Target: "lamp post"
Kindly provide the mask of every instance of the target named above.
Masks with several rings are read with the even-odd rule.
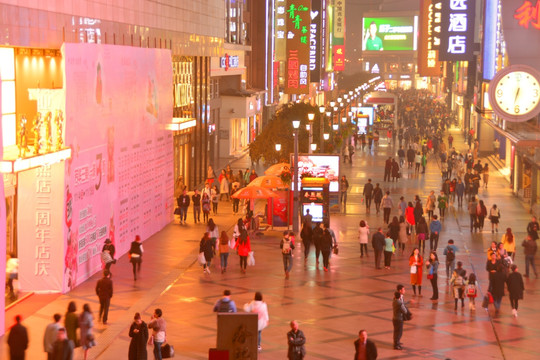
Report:
[[[313,122],[315,115],[314,113],[308,113],[309,127],[307,130],[309,131],[309,142],[310,144],[313,143]],[[312,151],[311,147],[309,147],[308,152],[310,155],[312,152]],[[306,126],[307,128],[307,125]]]
[[[323,136],[324,130],[324,114],[326,110],[325,106],[321,106],[319,107],[320,117],[320,132],[319,137],[321,144],[321,149],[325,149],[324,148]],[[325,150],[321,150],[323,151]]]
[[[294,132],[293,130],[294,142],[294,162],[293,167],[294,165],[293,182],[294,189],[293,198],[293,212],[292,216],[293,228],[293,232],[297,235],[299,228],[298,219],[298,215],[299,210],[298,203],[299,199],[298,198],[299,191],[298,186],[298,178],[299,174],[298,161],[298,137],[300,122],[299,120],[294,120],[292,121]]]
[[[330,119],[331,115],[331,111],[327,111],[326,114],[326,119],[324,119],[325,122],[329,120],[327,119]],[[324,131],[323,136],[324,140],[328,140],[329,134],[325,132]],[[325,142],[323,142],[322,145],[322,153],[326,152],[325,151]],[[323,124],[323,132],[325,129],[325,124]]]

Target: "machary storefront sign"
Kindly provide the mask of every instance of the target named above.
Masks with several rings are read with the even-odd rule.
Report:
[[[422,76],[441,76],[441,64],[438,58],[438,51],[433,48],[434,40],[432,26],[434,19],[434,8],[432,0],[421,0],[420,25],[420,35],[418,50],[418,73]]]
[[[465,61],[472,60],[474,56],[473,52],[474,34],[475,0],[450,0],[442,3],[441,34],[441,43],[439,51],[439,61]]]
[[[290,94],[307,94],[309,91],[310,74],[309,69],[309,30],[311,21],[310,18],[310,0],[289,0],[287,3],[286,14],[287,12],[286,21],[287,30],[286,37],[286,74],[285,93]]]
[[[432,20],[429,25],[430,29],[433,39],[432,50],[439,50],[440,46],[441,38],[442,4],[442,0],[431,0],[432,8]]]
[[[507,54],[511,64],[522,64],[530,66],[540,71],[540,39],[540,0],[501,0],[502,10],[501,9],[502,19],[502,24]]]

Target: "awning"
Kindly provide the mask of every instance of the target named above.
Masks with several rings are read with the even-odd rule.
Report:
[[[493,122],[493,121],[483,118],[483,121],[497,132],[505,137],[515,144],[516,147],[540,147],[540,131],[535,127],[529,124],[525,123],[511,123],[512,129],[503,129]]]

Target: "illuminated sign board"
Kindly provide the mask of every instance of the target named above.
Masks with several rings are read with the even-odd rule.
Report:
[[[286,75],[284,92],[288,94],[307,94],[309,91],[309,45],[311,17],[310,4],[311,0],[288,0],[286,10]]]
[[[333,48],[333,71],[344,71],[345,59],[345,0],[336,0],[334,5],[333,22],[332,44]]]
[[[438,50],[434,50],[434,38],[432,26],[434,19],[434,6],[431,0],[421,0],[420,23],[420,27],[418,51],[418,73],[422,76],[441,76],[441,63],[438,59]]]
[[[239,66],[239,56],[231,56],[227,54],[225,54],[225,56],[220,58],[220,67],[225,69],[226,72],[229,68],[238,68]]]
[[[474,34],[475,0],[450,0],[442,3],[442,10],[441,27],[443,31],[441,33],[441,44],[439,50],[439,61],[465,61],[472,60],[474,56],[473,52]]]
[[[345,65],[345,54],[344,45],[334,45],[333,48],[334,68],[335,71],[344,71]]]
[[[410,51],[417,50],[417,42],[416,33],[418,16],[411,17],[380,17],[376,18],[368,17],[363,18],[362,50],[366,52],[385,51]]]
[[[433,40],[432,49],[439,50],[440,46],[441,38],[441,33],[442,11],[442,0],[431,0],[432,8],[432,20],[430,24],[430,30]]]
[[[333,38],[345,38],[345,0],[336,0],[334,5],[335,9],[333,33]]]
[[[322,57],[321,49],[322,47],[321,37],[322,31],[322,19],[323,13],[322,0],[312,0],[311,4],[312,8],[310,14],[311,21],[310,28],[309,53],[310,82],[320,82],[321,77]]]

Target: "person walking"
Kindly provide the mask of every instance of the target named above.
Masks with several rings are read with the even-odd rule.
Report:
[[[80,342],[84,352],[84,360],[88,359],[87,358],[89,349],[96,345],[95,338],[93,332],[93,316],[89,304],[83,304],[83,312],[79,316]]]
[[[477,206],[477,211],[478,227],[480,232],[483,231],[485,217],[487,216],[487,209],[485,205],[484,204],[483,200],[479,200],[479,202]]]
[[[495,313],[497,314],[499,313],[502,299],[505,296],[504,291],[506,280],[506,275],[504,271],[504,265],[500,261],[497,265],[497,268],[495,272],[490,274],[490,286],[489,291],[493,297],[493,301],[495,309]]]
[[[14,253],[9,253],[8,255],[7,253],[6,266],[6,273],[7,279],[6,286],[9,290],[10,294],[14,294],[14,288],[13,281],[18,278],[19,259],[18,259]]]
[[[214,185],[211,190],[210,194],[210,198],[212,203],[212,212],[215,217],[218,213],[219,197],[218,195],[219,193],[216,185]],[[238,208],[240,199],[234,199],[233,202],[233,210],[234,214],[238,214]],[[234,212],[234,207],[236,204],[236,212]]]
[[[461,307],[464,308],[465,283],[466,279],[466,270],[463,269],[461,261],[457,261],[457,267],[452,274],[450,281],[450,285],[453,291],[454,301],[454,310],[457,310],[458,300],[461,300]]]
[[[421,255],[420,254],[419,250],[416,246],[412,252],[409,259],[410,275],[410,280],[413,290],[414,296],[416,296],[416,286],[418,286],[418,295],[421,296],[422,284],[422,271],[424,263]]]
[[[341,179],[340,180],[340,201],[343,207],[343,212],[346,213],[347,193],[347,192],[349,188],[349,183],[345,175],[342,175]]]
[[[414,214],[414,207],[412,202],[408,202],[408,205],[405,211],[405,218],[411,227],[414,227],[416,223],[416,222]]]
[[[505,234],[503,234],[501,242],[503,243],[504,248],[509,256],[511,257],[512,261],[514,261],[515,255],[515,237],[513,233],[512,234],[512,230],[509,226],[509,228],[507,228]]]
[[[405,305],[403,296],[405,292],[405,287],[402,285],[398,285],[398,290],[394,293],[394,297],[392,305],[393,311],[392,324],[393,322],[393,348],[396,350],[402,350],[402,346],[401,339],[403,332],[403,327],[404,321],[410,317],[410,313]]]
[[[235,302],[231,298],[231,291],[227,289],[223,291],[223,295],[220,299],[216,301],[213,308],[213,312],[222,313],[235,313],[237,312],[237,308]]]
[[[368,182],[364,185],[363,192],[366,208],[366,212],[369,213],[370,211],[371,204],[373,193],[374,187],[373,189],[373,184],[371,183],[372,179],[368,179]]]
[[[416,235],[418,243],[419,250],[421,250],[422,254],[424,253],[425,249],[425,244],[429,236],[429,230],[428,225],[424,217],[421,217],[419,222],[416,226]]]
[[[148,325],[142,320],[140,313],[136,312],[134,316],[134,320],[130,327],[129,332],[130,341],[128,353],[128,360],[147,360],[147,344],[149,337]]]
[[[389,191],[386,191],[386,193],[382,199],[383,213],[383,222],[387,225],[390,221],[390,217],[391,211],[394,205]]]
[[[203,221],[204,223],[208,223],[209,219],[209,215],[211,210],[211,201],[209,196],[207,193],[203,193],[201,201],[201,207],[203,215]]]
[[[489,218],[491,223],[492,231],[492,233],[498,232],[499,221],[500,217],[500,210],[498,209],[496,204],[494,204],[490,210],[489,214]]]
[[[390,269],[391,267],[391,259],[395,248],[393,239],[391,238],[389,233],[387,233],[385,238],[384,255],[384,261],[385,269]]]
[[[488,163],[486,162],[484,165],[484,166],[481,171],[481,172],[483,176],[483,180],[484,188],[486,188],[487,189],[489,177],[489,172],[490,172]]]
[[[210,267],[211,263],[215,250],[215,242],[209,237],[209,232],[205,232],[200,242],[199,247],[199,254],[204,253],[205,262],[203,265],[203,272],[206,274],[210,274]]]
[[[537,245],[535,240],[529,234],[524,242],[523,240],[522,246],[524,247],[525,261],[526,269],[524,277],[529,278],[529,266],[531,266],[534,272],[536,278],[538,278],[538,274],[536,270],[535,263],[535,255],[537,251]]]
[[[391,177],[392,167],[392,159],[391,157],[387,157],[389,158],[385,161],[384,174],[383,181],[390,181]]]
[[[111,279],[111,274],[109,270],[104,270],[102,278],[97,282],[95,290],[100,302],[99,316],[98,321],[102,321],[104,325],[107,325],[108,315],[110,304],[111,299],[113,295],[113,283]]]
[[[229,249],[230,248],[229,243],[229,239],[226,231],[222,231],[219,240],[219,244],[218,248],[220,255],[221,273],[225,273],[227,268],[228,263]]]
[[[306,338],[303,332],[299,329],[298,322],[294,320],[290,322],[291,330],[287,333],[288,347],[288,353],[287,355],[289,360],[301,360],[305,358],[306,352],[305,348]]]
[[[284,270],[285,274],[285,278],[288,280],[290,271],[293,265],[292,250],[294,250],[295,246],[291,240],[289,236],[289,230],[284,230],[283,237],[280,243],[280,247],[282,254]]]
[[[369,241],[369,236],[370,232],[369,227],[366,221],[365,220],[361,220],[359,224],[359,235],[360,253],[360,257],[364,257],[364,251],[367,258],[368,256],[368,249],[367,245]]]
[[[28,333],[26,327],[21,324],[22,319],[21,315],[15,315],[15,321],[16,323],[11,329],[8,336],[7,341],[9,348],[10,360],[25,360],[25,353],[28,347],[29,342]]]
[[[457,246],[454,244],[454,240],[453,239],[449,239],[446,247],[443,251],[443,255],[447,257],[445,262],[446,268],[446,275],[447,279],[450,279],[450,275],[454,272],[456,259],[456,254],[458,250]]]
[[[226,201],[230,201],[229,195],[230,187],[229,180],[226,173],[225,169],[223,169],[218,179],[220,184],[220,202],[225,196]]]
[[[166,329],[167,325],[165,320],[163,318],[163,313],[160,308],[156,308],[148,325],[148,329],[152,330],[153,346],[154,344],[153,352],[155,360],[162,360],[161,347],[165,341],[166,337]]]
[[[220,235],[218,226],[217,226],[212,218],[211,218],[207,220],[207,226],[206,231],[207,231],[212,242],[215,250],[217,245],[217,240],[219,236]]]
[[[403,216],[400,216],[399,221],[399,226],[398,245],[398,249],[401,249],[401,253],[403,254],[407,243],[410,241],[410,227]]]
[[[469,308],[471,311],[475,311],[475,298],[477,297],[478,291],[478,284],[476,279],[476,275],[473,273],[471,273],[468,278],[466,289],[466,295],[469,299]]]
[[[397,216],[394,216],[391,223],[389,224],[388,229],[389,236],[393,241],[393,243],[394,247],[398,247],[398,243],[400,228],[400,224]]]
[[[134,280],[137,280],[137,274],[140,274],[141,267],[142,261],[142,255],[144,251],[140,236],[136,234],[135,240],[131,243],[129,253],[128,251],[130,261],[132,265],[132,269],[134,278]]]
[[[256,292],[253,301],[244,305],[244,311],[248,313],[256,313],[258,316],[258,350],[260,351],[262,350],[261,341],[261,335],[262,331],[268,326],[269,321],[269,317],[267,304],[263,300],[263,296],[261,292]]]
[[[235,247],[240,258],[240,268],[242,273],[246,273],[247,263],[247,258],[251,250],[250,241],[247,230],[243,229],[241,232],[240,236],[236,242]]]
[[[381,259],[384,247],[386,243],[384,234],[381,227],[379,227],[377,232],[372,236],[372,246],[374,250],[375,256],[375,268],[377,269],[381,269],[380,264]]]
[[[313,231],[310,225],[309,226],[305,220],[303,224],[300,234],[302,241],[302,242],[304,249],[304,264],[307,264],[308,257],[309,255],[310,249],[313,239]]]
[[[463,205],[463,199],[465,191],[465,185],[460,177],[457,181],[456,185],[455,192],[457,196],[458,203],[458,207],[462,207]]]
[[[436,198],[434,194],[434,193],[433,189],[428,196],[426,202],[426,209],[429,220],[430,219],[433,217],[434,209],[435,211],[436,202]]]
[[[534,215],[531,220],[527,226],[527,234],[531,236],[532,240],[538,240],[539,238],[538,232],[540,229],[540,225],[538,222],[536,217]]]
[[[67,335],[66,328],[60,327],[57,332],[57,335],[52,347],[53,349],[51,355],[51,359],[58,360],[73,360],[74,350],[75,345],[74,345],[73,341],[68,338]]]
[[[76,313],[77,310],[75,301],[70,301],[67,308],[67,311],[64,317],[64,326],[66,329],[67,337],[74,343],[75,347],[81,346],[78,340],[77,334],[77,330],[79,327],[79,323],[78,316]]]
[[[432,220],[429,225],[430,231],[430,251],[436,251],[438,246],[439,236],[442,229],[442,225],[440,221],[438,219],[437,215],[433,215]]]
[[[376,183],[376,185],[373,191],[373,200],[375,204],[376,208],[376,214],[378,215],[380,211],[380,207],[383,196],[383,192],[379,185],[379,183]]]
[[[193,212],[194,222],[195,224],[199,222],[200,222],[201,204],[201,195],[200,195],[198,190],[196,188],[191,198],[193,205]]]
[[[112,241],[108,238],[107,238],[102,249],[102,259],[104,263],[104,266],[105,270],[109,270],[110,271],[111,266],[116,263],[115,254],[115,247],[112,243]]]
[[[333,247],[333,239],[329,228],[328,228],[325,223],[325,229],[324,227],[323,234],[321,244],[321,251],[323,259],[323,267],[325,272],[328,272],[330,255],[332,251]]]
[[[177,200],[177,204],[180,209],[180,224],[186,224],[187,214],[190,203],[190,198],[187,194],[187,190],[185,187],[182,194]]]
[[[445,212],[448,207],[448,197],[443,190],[442,192],[441,190],[440,194],[437,199],[438,205],[439,213],[441,220],[443,220],[445,215]]]
[[[430,280],[433,292],[433,294],[430,300],[438,300],[438,285],[437,283],[438,277],[437,273],[439,265],[439,260],[436,251],[431,251],[428,259],[426,262],[426,267],[428,272],[427,279]]]
[[[367,331],[363,329],[359,331],[358,339],[354,341],[355,353],[354,360],[362,359],[369,360],[376,360],[378,355],[377,348],[374,342],[368,339]]]
[[[522,276],[518,271],[518,268],[516,264],[511,265],[511,272],[508,276],[506,280],[507,287],[509,294],[510,302],[512,309],[512,313],[514,317],[518,317],[518,301],[523,299],[524,289],[524,284]]]
[[[44,350],[47,354],[47,359],[52,360],[53,358],[54,344],[57,339],[58,330],[63,327],[60,323],[61,315],[57,313],[53,315],[54,322],[47,325],[45,331],[43,340]]]
[[[472,195],[471,199],[468,204],[468,211],[470,219],[470,232],[473,233],[473,227],[476,233],[476,231],[478,222],[477,217],[477,207],[478,205],[476,201],[476,197]]]
[[[316,263],[317,268],[319,264],[319,258],[321,250],[322,243],[323,231],[321,228],[321,223],[319,222],[315,224],[315,228],[313,230],[313,242],[315,247]]]

